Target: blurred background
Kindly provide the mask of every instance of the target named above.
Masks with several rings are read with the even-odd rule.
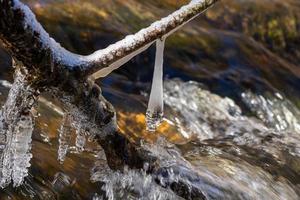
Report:
[[[147,133],[145,129],[145,112],[152,79],[155,51],[154,46],[136,57],[104,79],[98,80],[105,96],[117,109],[119,129],[132,140],[145,140],[149,142],[171,143],[174,150],[196,168],[203,178],[203,192],[208,199],[300,199],[300,150],[299,146],[300,118],[300,0],[222,0],[203,14],[168,38],[166,42],[164,66],[166,118],[162,125],[155,134]],[[139,199],[137,195],[124,187],[119,186],[118,181],[136,177],[136,171],[121,175],[111,171],[110,176],[100,171],[107,167],[100,147],[91,141],[87,144],[84,153],[71,152],[62,166],[56,161],[57,131],[60,125],[61,116],[41,102],[37,109],[40,114],[36,127],[32,149],[33,157],[30,175],[23,186],[16,189],[9,187],[1,191],[1,199],[93,199],[109,197],[108,191],[113,191],[115,199]],[[81,54],[89,54],[121,39],[127,35],[132,34],[174,11],[190,1],[187,0],[22,0],[33,10],[37,18],[52,37],[68,50]],[[0,80],[12,81],[11,59],[0,45]],[[152,183],[146,189],[129,182],[136,191],[147,191],[163,193],[160,187]],[[8,90],[2,85],[0,89],[0,99],[3,104]],[[144,175],[137,179],[143,183],[148,176]],[[153,199],[143,192],[146,199]],[[166,141],[161,142],[160,136],[164,137]]]

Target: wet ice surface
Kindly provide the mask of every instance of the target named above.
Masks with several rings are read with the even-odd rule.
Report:
[[[184,82],[177,79],[165,80],[164,89],[164,96],[166,108],[166,119],[177,127],[178,131],[187,138],[193,138],[191,142],[179,145],[172,144],[162,138],[154,144],[150,145],[145,143],[144,146],[161,159],[160,166],[165,167],[175,166],[179,163],[185,167],[179,168],[181,175],[174,171],[168,171],[168,177],[147,175],[143,170],[134,170],[126,169],[122,172],[110,170],[106,164],[106,159],[102,150],[95,144],[86,144],[83,133],[78,132],[66,143],[71,151],[67,154],[63,166],[56,161],[58,144],[57,137],[52,135],[57,133],[45,132],[42,134],[48,134],[49,142],[38,139],[42,129],[38,125],[33,142],[33,157],[30,175],[18,190],[9,187],[2,191],[1,197],[10,196],[19,199],[45,198],[52,199],[68,197],[72,199],[182,199],[173,193],[170,189],[159,186],[157,180],[163,185],[168,181],[183,181],[200,189],[206,199],[299,199],[300,167],[300,161],[299,112],[298,108],[282,96],[276,95],[263,96],[246,91],[241,94],[242,98],[250,113],[245,115],[241,108],[231,99],[213,94],[196,82]],[[42,110],[41,115],[50,114],[54,111],[47,109]],[[197,173],[197,177],[193,175],[183,176],[191,173],[190,169]],[[36,123],[40,124],[48,122],[40,118],[41,122]],[[83,152],[78,154],[80,148]],[[81,124],[77,124],[78,130]]]

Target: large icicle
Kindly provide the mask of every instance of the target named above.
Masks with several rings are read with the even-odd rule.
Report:
[[[64,162],[66,155],[68,151],[71,138],[71,114],[69,113],[65,113],[63,117],[62,123],[59,132],[59,139],[58,156],[58,160],[62,163]]]
[[[152,132],[156,130],[156,129],[160,124],[162,120],[163,114],[163,57],[164,53],[165,39],[160,39],[156,41],[156,54],[154,71],[151,90],[150,97],[146,114],[146,118],[147,130]]]
[[[0,157],[1,155],[0,163],[0,187],[4,187],[10,183],[12,179],[15,186],[19,186],[23,182],[24,178],[28,173],[28,168],[30,165],[31,153],[30,155],[31,137],[33,129],[33,119],[31,115],[31,109],[36,101],[38,92],[29,85],[24,74],[22,74],[27,72],[18,70],[22,67],[19,63],[13,62],[16,69],[15,80],[10,90],[7,100],[0,113],[0,144]]]

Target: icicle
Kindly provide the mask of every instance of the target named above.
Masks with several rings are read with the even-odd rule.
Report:
[[[77,128],[76,131],[76,140],[75,144],[77,152],[81,152],[85,149],[84,148],[86,142],[86,139],[85,134],[84,134],[82,129],[81,128]]]
[[[23,182],[24,178],[28,175],[28,169],[30,166],[30,161],[32,157],[32,155],[30,152],[31,148],[32,134],[34,127],[33,121],[31,116],[29,115],[27,116],[21,116],[21,118],[16,128],[15,133],[13,140],[12,146],[13,152],[13,160],[12,177],[14,185],[14,187],[20,186]]]
[[[160,124],[162,120],[163,112],[163,58],[165,42],[165,38],[161,40],[157,40],[156,43],[156,54],[154,72],[153,76],[152,85],[148,107],[146,115],[146,118],[147,130],[152,132],[156,130],[156,129]]]
[[[1,114],[0,119],[0,139],[0,153],[1,157],[0,164],[0,185],[2,188],[9,184],[13,178],[15,187],[21,184],[24,178],[27,174],[27,167],[29,167],[29,163],[31,156],[30,152],[30,147],[31,137],[33,126],[33,122],[30,115],[26,116],[25,117],[24,113],[30,113],[30,109],[33,105],[35,101],[34,92],[28,85],[23,74],[18,70],[16,70],[15,75],[15,80],[10,90],[7,100],[0,113]],[[13,62],[16,69],[19,63]],[[28,122],[28,126],[24,124],[24,120]],[[29,116],[29,121],[24,119],[28,119]]]
[[[28,115],[29,116],[22,115],[19,121],[17,121],[15,125],[9,127],[5,137],[6,142],[4,142],[4,146],[1,159],[2,163],[1,170],[1,177],[0,186],[4,187],[10,183],[12,178],[14,184],[14,188],[22,184],[24,179],[28,174],[28,169],[30,166],[30,161],[33,155],[30,153],[31,147],[31,140],[32,134],[34,127],[32,118]]]
[[[32,156],[30,152],[31,148],[31,138],[34,126],[34,119],[31,114],[31,109],[36,102],[38,91],[31,87],[26,79],[27,71],[23,69],[21,73],[22,64],[17,61],[13,60],[13,67],[16,68],[15,73],[15,80],[10,90],[6,101],[0,112],[0,157],[1,155],[0,164],[0,187],[4,187],[11,183],[12,179],[15,187],[21,185],[24,179],[28,174],[28,167],[30,167],[30,161]]]
[[[64,162],[69,146],[70,141],[71,137],[71,126],[70,122],[71,120],[71,116],[69,113],[65,113],[63,117],[62,123],[61,127],[59,131],[59,141],[58,156],[58,160],[62,163]]]

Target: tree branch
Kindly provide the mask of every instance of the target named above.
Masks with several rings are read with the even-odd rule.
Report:
[[[127,36],[122,40],[118,41],[117,43],[113,44],[102,50],[97,51],[89,56],[85,57],[89,64],[85,67],[84,67],[82,72],[87,75],[92,75],[95,79],[106,76],[112,71],[117,68],[121,66],[132,58],[148,48],[150,45],[158,39],[165,38],[167,37],[187,23],[196,17],[211,6],[219,0],[192,0],[190,3],[183,7],[166,17],[160,20],[155,22],[148,27],[139,31],[136,34]]]
[[[39,90],[51,89],[60,100],[76,112],[77,119],[80,123],[85,125],[84,129],[96,135],[99,143],[103,148],[105,152],[109,166],[113,169],[120,169],[125,165],[135,168],[143,168],[144,164],[148,164],[149,168],[148,172],[159,176],[165,174],[164,170],[159,165],[159,157],[151,154],[150,150],[138,144],[131,143],[128,139],[117,131],[116,118],[116,114],[112,105],[103,98],[101,90],[97,85],[86,80],[90,75],[95,79],[107,75],[113,70],[119,67],[136,55],[147,48],[158,39],[167,37],[182,26],[197,16],[212,5],[219,0],[192,0],[188,5],[184,6],[179,10],[133,35],[128,36],[122,40],[104,49],[87,56],[78,55],[70,52],[62,47],[53,39],[48,34],[37,21],[34,15],[30,9],[18,0],[0,0],[0,40],[15,59],[22,62],[22,68],[26,73],[24,76],[24,82],[31,87],[19,88],[17,77],[10,94],[15,94],[13,89],[18,87],[20,92],[16,95],[10,95],[7,104],[2,111],[1,115],[16,119],[21,115],[29,115],[29,111],[39,94]],[[199,188],[183,183],[172,183],[175,181],[166,184],[171,186],[180,196],[192,198],[194,195],[199,196]],[[18,112],[10,112],[10,109],[5,109],[14,104]],[[7,119],[7,123],[0,126],[5,127],[14,125]],[[29,92],[26,96],[23,95],[22,91]],[[188,193],[180,193],[189,189]],[[26,91],[32,87],[33,90]]]
[[[122,40],[103,49],[95,52],[90,55],[86,56],[75,54],[63,48],[53,39],[49,35],[38,22],[30,9],[18,0],[2,0],[0,3],[0,39],[13,56],[22,62],[27,68],[55,77],[63,71],[72,72],[78,78],[84,79],[91,75],[95,79],[105,76],[115,69],[121,66],[135,56],[146,49],[156,40],[163,37],[166,37],[197,16],[219,0],[193,0],[187,5],[166,17],[133,35],[129,35]]]

